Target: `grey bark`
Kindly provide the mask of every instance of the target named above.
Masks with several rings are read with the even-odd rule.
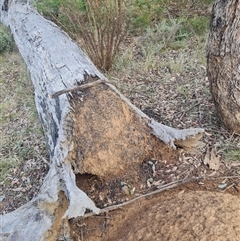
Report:
[[[239,32],[240,24],[240,5],[239,1],[235,0],[223,1],[225,0],[216,0],[213,6],[209,37],[207,47],[207,73],[210,83],[210,87],[213,99],[220,119],[226,127],[236,132],[240,133],[240,69],[239,65],[240,47],[240,30]]]
[[[68,219],[84,215],[86,209],[89,209],[98,214],[99,210],[88,196],[75,185],[75,175],[72,168],[71,152],[74,148],[73,142],[74,136],[72,125],[75,117],[73,107],[70,103],[74,97],[71,93],[62,95],[61,98],[50,98],[49,95],[66,88],[72,88],[86,80],[86,76],[90,76],[96,79],[108,80],[98,70],[76,44],[62,31],[53,23],[45,19],[29,6],[24,3],[12,1],[11,3],[1,2],[0,19],[6,25],[10,27],[12,34],[22,56],[29,70],[35,91],[35,99],[36,105],[44,130],[50,155],[50,169],[39,192],[38,196],[22,207],[8,214],[0,216],[0,236],[2,240],[29,240],[33,241],[44,240],[55,240],[57,235],[53,229],[60,229]],[[202,133],[203,129],[185,130],[177,130],[163,125],[152,120],[129,102],[126,98],[119,93],[114,86],[108,84],[112,91],[118,95],[140,118],[147,119],[154,135],[160,138],[166,143],[175,148],[175,139],[181,147],[181,140],[190,139],[197,135]],[[63,202],[67,202],[67,206],[62,205]]]

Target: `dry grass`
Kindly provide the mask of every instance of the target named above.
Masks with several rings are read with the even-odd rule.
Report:
[[[180,41],[176,41],[177,37],[177,33],[176,28],[181,28],[181,23],[172,22],[172,27],[164,21],[153,28],[148,28],[144,35],[129,39],[128,43],[123,45],[121,54],[118,57],[112,70],[108,72],[108,77],[133,103],[147,114],[161,122],[172,127],[180,128],[200,127],[205,129],[207,133],[203,139],[204,143],[211,148],[216,147],[223,160],[229,161],[230,168],[234,166],[239,173],[240,168],[240,159],[239,150],[240,136],[225,129],[219,121],[209,89],[209,83],[206,74],[206,64],[205,51],[208,32],[206,31],[200,35],[194,35],[186,37]],[[205,153],[205,149],[201,157],[203,160]]]
[[[0,121],[1,128],[0,131],[1,138],[0,155],[0,196],[5,196],[5,201],[7,204],[4,211],[12,210],[19,206],[19,203],[25,202],[33,197],[41,186],[42,180],[46,173],[48,166],[45,162],[47,155],[45,145],[45,140],[35,107],[32,84],[22,60],[18,53],[14,52],[8,54],[0,55],[0,63],[1,67],[0,76],[0,114],[1,112]]]

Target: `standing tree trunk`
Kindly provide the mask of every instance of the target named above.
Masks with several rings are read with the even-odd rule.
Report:
[[[213,6],[211,23],[210,27],[210,31],[207,48],[207,73],[210,83],[210,87],[213,99],[220,119],[226,127],[236,132],[240,133],[240,2],[236,0],[216,0]]]
[[[44,18],[28,6],[22,2],[5,0],[1,2],[0,18],[3,23],[10,27],[19,50],[30,72],[35,91],[35,101],[45,134],[50,155],[50,169],[45,179],[38,196],[22,207],[9,214],[0,216],[0,240],[29,240],[33,241],[44,240],[56,240],[59,230],[63,227],[66,234],[68,227],[68,219],[84,215],[86,208],[98,214],[99,210],[88,196],[75,185],[75,174],[86,173],[97,175],[104,180],[110,177],[123,174],[126,169],[133,169],[145,159],[157,157],[166,158],[163,153],[168,153],[168,157],[176,154],[175,145],[182,146],[194,144],[201,137],[202,129],[177,130],[163,125],[151,119],[134,106],[111,85],[108,81],[69,37],[54,24]]]

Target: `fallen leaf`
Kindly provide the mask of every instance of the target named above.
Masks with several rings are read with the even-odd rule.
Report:
[[[159,180],[157,181],[153,181],[152,185],[157,186],[155,187],[160,188],[165,182],[163,180]]]
[[[226,183],[222,183],[218,185],[218,188],[222,189],[226,188],[227,184]]]
[[[147,180],[147,187],[149,187],[150,189],[151,185],[151,184],[149,180]]]
[[[208,165],[210,170],[215,170],[215,171],[219,169],[220,165],[220,156],[217,155],[217,153],[216,148],[212,148],[211,152],[210,153],[209,148],[207,148],[207,152],[205,156],[204,161],[203,160],[204,165]]]
[[[17,192],[25,190],[24,189],[20,187],[16,188],[13,188],[12,191]]]
[[[237,170],[236,172],[239,176],[240,174],[240,170]]]
[[[231,167],[235,167],[240,166],[240,162],[231,162],[230,165]]]
[[[130,194],[133,195],[136,189],[134,186],[130,191]]]
[[[186,190],[181,190],[178,194],[178,195],[182,195],[185,191]]]
[[[128,186],[124,185],[121,189],[123,194],[127,195],[131,194],[130,193]]]
[[[4,194],[3,196],[0,196],[0,202],[2,202],[5,198]]]

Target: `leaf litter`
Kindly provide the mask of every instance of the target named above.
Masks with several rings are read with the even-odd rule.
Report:
[[[0,101],[1,115],[0,120],[1,126],[0,133],[1,137],[0,154],[0,194],[1,198],[0,207],[0,213],[3,214],[14,210],[30,200],[37,194],[42,184],[44,178],[48,170],[48,155],[46,149],[45,139],[41,127],[36,111],[34,100],[32,83],[28,75],[23,61],[18,52],[13,52],[0,55],[1,70],[0,73]]]

